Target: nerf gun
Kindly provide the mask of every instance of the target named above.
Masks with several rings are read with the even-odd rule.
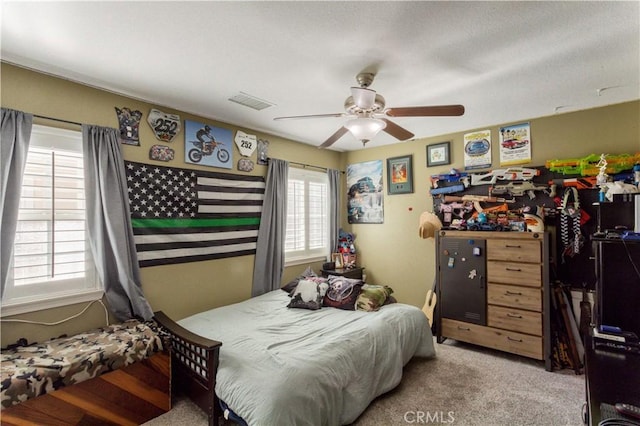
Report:
[[[442,200],[446,203],[458,201],[484,202],[497,203],[513,203],[516,201],[512,199],[508,200],[503,198],[499,198],[490,196],[467,194],[468,195],[456,196],[445,195]]]
[[[535,191],[543,191],[548,189],[548,185],[542,185],[533,183],[528,181],[522,182],[510,182],[507,184],[496,185],[491,187],[489,191],[489,195],[494,195],[509,194],[512,196],[521,196],[526,193],[530,199],[535,199]]]
[[[536,169],[524,168],[509,168],[505,169],[496,169],[484,174],[475,174],[471,175],[471,185],[495,184],[497,180],[530,180],[535,176],[539,175],[540,171]]]
[[[435,174],[430,176],[430,179],[432,186],[434,189],[439,187],[440,182],[455,183],[461,182],[465,188],[469,186],[469,177],[468,173],[463,172],[459,172],[455,169],[452,169],[450,173],[446,174]]]
[[[566,187],[574,187],[578,189],[591,189],[597,187],[597,180],[595,176],[588,176],[586,177],[578,178],[556,179],[549,181],[549,185],[556,185]]]
[[[545,167],[554,172],[558,172],[564,174],[579,174],[582,176],[597,176],[600,172],[600,163],[603,156],[591,154],[583,158],[556,160],[549,160],[545,163]],[[633,155],[628,154],[614,155],[606,155],[606,173],[611,174],[615,174],[625,170],[632,169],[636,163],[640,163],[640,152]]]
[[[432,196],[445,194],[449,194],[464,191],[466,187],[462,184],[457,184],[455,185],[442,187],[440,188],[434,188],[430,189],[430,193]]]

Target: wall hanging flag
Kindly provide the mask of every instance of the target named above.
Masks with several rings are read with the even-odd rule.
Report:
[[[131,162],[125,162],[132,223],[139,263],[141,267],[190,262],[255,254],[258,231],[265,187],[264,177],[174,168]]]
[[[126,107],[121,108],[115,107],[116,112],[119,124],[119,132],[120,142],[124,144],[139,146],[140,145],[139,138],[139,127],[140,121],[143,115],[141,111],[132,111]]]
[[[185,163],[196,164],[231,169],[232,167],[232,130],[221,128],[193,121],[185,120]]]
[[[156,138],[161,141],[166,142],[172,142],[176,135],[181,129],[181,121],[179,115],[166,113],[156,109],[151,109],[147,119],[148,123],[152,129]]]

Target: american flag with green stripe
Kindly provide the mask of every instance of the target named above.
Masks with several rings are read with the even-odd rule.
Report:
[[[166,167],[125,161],[132,224],[140,267],[182,263],[255,254],[257,237],[265,187],[264,178],[260,177]]]

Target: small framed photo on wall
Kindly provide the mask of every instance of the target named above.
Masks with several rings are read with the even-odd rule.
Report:
[[[426,148],[427,160],[427,167],[446,165],[451,163],[450,154],[450,142],[449,141],[429,145],[428,144]]]

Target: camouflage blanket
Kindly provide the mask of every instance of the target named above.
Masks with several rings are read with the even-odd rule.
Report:
[[[17,404],[31,398],[51,392],[62,387],[81,382],[149,357],[163,348],[162,340],[159,336],[158,325],[154,322],[143,323],[134,320],[112,325],[69,337],[51,339],[42,343],[2,350],[0,361],[1,381],[0,385],[1,409]]]

